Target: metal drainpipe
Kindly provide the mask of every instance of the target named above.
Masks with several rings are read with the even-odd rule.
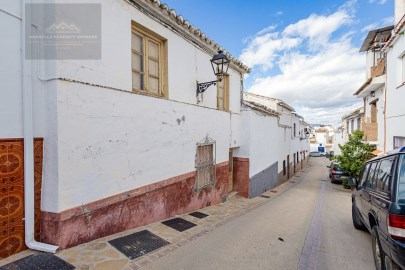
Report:
[[[24,193],[25,227],[25,243],[29,249],[55,253],[58,248],[58,246],[37,242],[34,238],[34,224],[35,220],[34,215],[34,154],[33,150],[34,146],[33,123],[33,102],[32,87],[31,60],[26,61],[26,47],[25,49],[26,41],[26,29],[27,21],[31,26],[30,13],[28,19],[26,14],[25,5],[26,3],[30,4],[30,0],[21,0],[21,41],[22,59],[21,57],[22,72],[23,110],[24,147]]]
[[[387,121],[387,83],[388,79],[387,72],[387,53],[385,53],[384,62],[385,68],[384,66],[385,72],[385,76],[384,74],[385,79],[384,90],[384,153],[386,153],[387,149],[387,129],[386,131]]]

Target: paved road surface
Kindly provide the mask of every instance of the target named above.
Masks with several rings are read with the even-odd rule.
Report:
[[[326,167],[328,161],[322,157],[311,159],[310,164],[300,178],[293,177],[297,184],[280,196],[271,199],[264,205],[230,222],[193,242],[186,245],[176,250],[169,255],[151,263],[146,269],[293,269],[363,269],[367,270],[374,269],[370,235],[366,232],[354,230],[351,219],[351,192],[343,189],[340,185],[331,184],[328,178]]]

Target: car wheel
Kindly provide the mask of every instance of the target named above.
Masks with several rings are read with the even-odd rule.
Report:
[[[352,205],[352,219],[354,227],[359,230],[365,230],[365,226],[362,221],[360,217],[360,214],[355,204],[355,202],[353,202]]]
[[[374,259],[375,265],[377,270],[385,270],[385,254],[383,250],[382,249],[378,236],[377,226],[374,226],[371,232],[372,238],[372,246]]]

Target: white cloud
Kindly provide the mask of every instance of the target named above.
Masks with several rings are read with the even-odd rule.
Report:
[[[386,3],[387,0],[369,0],[369,3],[376,3],[381,4],[381,5]]]
[[[276,14],[278,16],[280,16],[284,14],[283,11],[277,11]]]
[[[379,22],[375,22],[364,27],[361,31],[364,32],[369,32],[369,31],[377,29],[382,27],[389,26],[394,24],[394,17],[392,16],[393,17],[389,17],[381,19]]]
[[[306,18],[288,26],[279,31],[266,31],[262,34],[256,34],[243,51],[240,57],[243,62],[253,68],[252,74],[253,80],[247,90],[260,94],[280,98],[295,107],[297,112],[305,116],[307,121],[313,123],[338,123],[343,115],[360,106],[362,101],[353,97],[353,93],[364,83],[365,63],[364,55],[358,54],[358,48],[353,47],[351,40],[352,33],[341,31],[343,27],[353,24],[355,1],[349,1],[335,12],[329,15],[323,15],[313,14]],[[269,75],[267,71],[275,65],[278,65],[280,71],[278,75]]]

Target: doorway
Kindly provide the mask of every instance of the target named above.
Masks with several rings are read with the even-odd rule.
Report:
[[[228,193],[232,191],[233,189],[233,157],[233,150],[231,147],[229,150],[229,170],[228,187]]]

